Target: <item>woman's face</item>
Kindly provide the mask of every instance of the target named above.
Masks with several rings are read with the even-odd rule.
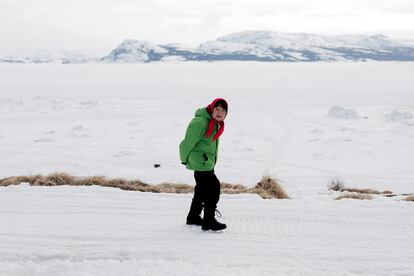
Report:
[[[213,119],[219,122],[223,121],[225,119],[226,115],[226,110],[219,106],[218,106],[214,108],[213,111],[212,115]]]

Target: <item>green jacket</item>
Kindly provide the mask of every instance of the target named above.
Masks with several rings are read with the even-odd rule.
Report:
[[[179,150],[181,162],[186,163],[187,169],[198,171],[208,171],[213,170],[217,160],[218,147],[219,143],[219,139],[213,141],[213,138],[217,131],[217,125],[210,137],[204,137],[211,119],[211,115],[207,112],[206,108],[201,108],[196,111],[195,116],[191,121],[187,129],[184,140],[180,143]]]

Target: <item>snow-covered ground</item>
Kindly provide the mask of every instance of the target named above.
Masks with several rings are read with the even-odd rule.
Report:
[[[229,228],[221,234],[203,233],[200,229],[183,225],[191,196],[139,193],[99,187],[29,187],[25,185],[0,188],[0,275],[336,275],[414,275],[413,203],[396,198],[377,197],[370,201],[333,201],[336,195],[325,188],[332,179],[340,178],[348,187],[369,188],[404,193],[413,192],[414,163],[414,63],[244,63],[177,63],[122,65],[93,64],[73,65],[0,65],[0,177],[57,172],[67,172],[77,176],[103,175],[110,177],[138,178],[149,183],[193,183],[192,173],[181,166],[178,156],[178,145],[195,110],[217,97],[225,97],[229,103],[229,112],[220,145],[217,175],[221,181],[254,186],[264,173],[279,178],[292,200],[265,200],[253,195],[223,195],[219,207]]]
[[[184,221],[192,195],[156,194],[122,191],[117,189],[97,187],[33,187],[22,185],[0,188],[0,275],[192,275],[410,275],[414,274],[414,251],[413,247],[414,203],[385,198],[368,201],[343,200],[334,201],[332,196],[316,196],[306,199],[278,200],[265,200],[253,195],[221,196],[220,210],[225,215],[221,220],[227,223],[228,229],[221,233],[205,233],[198,227],[185,225]]]

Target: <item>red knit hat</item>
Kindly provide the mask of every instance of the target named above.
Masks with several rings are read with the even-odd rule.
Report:
[[[216,124],[218,125],[218,129],[216,134],[214,135],[213,140],[214,141],[218,139],[222,134],[224,131],[224,121],[217,122],[214,118],[211,118],[208,128],[206,132],[205,137],[210,137],[214,130],[214,128]],[[213,102],[206,107],[206,109],[211,116],[213,112],[214,108],[220,105],[221,106],[227,111],[228,109],[228,105],[226,101],[222,98],[218,98],[214,100],[213,101]]]

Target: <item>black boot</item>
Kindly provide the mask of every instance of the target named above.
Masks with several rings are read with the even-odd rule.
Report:
[[[187,216],[186,223],[188,225],[196,225],[201,226],[202,224],[202,219],[200,215],[203,207],[202,204],[200,204],[196,202],[195,203],[193,199],[193,202],[190,208],[190,210]]]
[[[206,211],[202,223],[202,230],[208,231],[206,230],[218,231],[223,230],[227,228],[226,224],[221,223],[216,220],[214,216],[214,211],[212,212]],[[221,217],[221,214],[217,211],[220,215]]]
[[[200,215],[196,216],[192,216],[188,215],[187,217],[186,224],[189,225],[196,225],[201,226],[202,224],[202,219]]]
[[[202,223],[202,230],[208,231],[206,230],[218,231],[223,230],[227,228],[226,224],[225,224],[218,222],[214,217],[213,219],[207,220],[204,219]]]

